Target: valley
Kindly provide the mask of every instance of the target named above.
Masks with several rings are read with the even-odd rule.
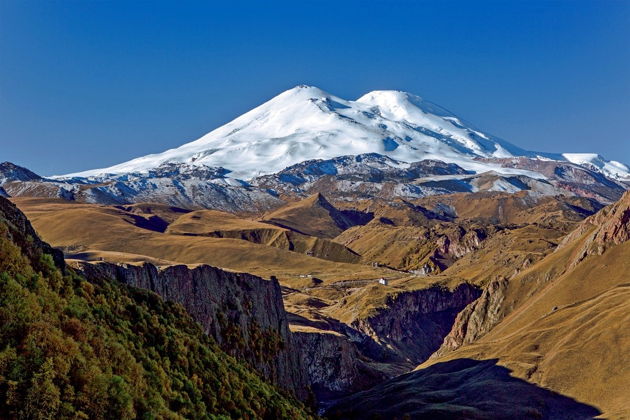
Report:
[[[586,289],[564,284],[589,276],[575,256],[584,240],[577,234],[592,235],[591,221],[604,211],[595,200],[580,197],[540,196],[524,192],[441,195],[413,200],[330,201],[319,193],[256,216],[212,210],[188,210],[162,204],[102,205],[43,198],[13,198],[13,202],[28,216],[41,238],[63,250],[70,265],[84,272],[104,272],[127,283],[125,270],[170,270],[182,265],[198,271],[207,264],[234,273],[244,272],[278,280],[286,315],[286,336],[301,358],[299,362],[280,362],[286,371],[302,365],[302,389],[310,388],[319,404],[333,418],[363,417],[354,397],[372,402],[386,410],[398,410],[385,401],[390,386],[400,388],[399,380],[413,380],[406,386],[421,394],[440,392],[430,380],[432,366],[448,366],[454,378],[468,368],[477,375],[488,375],[498,386],[506,380],[516,388],[532,383],[559,393],[553,398],[531,384],[527,394],[546,403],[527,409],[547,414],[566,404],[560,395],[568,395],[616,415],[625,413],[623,397],[585,392],[583,386],[605,389],[604,383],[575,381],[579,386],[566,387],[565,369],[559,368],[543,337],[564,337],[560,351],[565,364],[576,363],[581,352],[565,353],[573,345],[581,349],[582,336],[596,330],[609,331],[618,340],[626,340],[617,327],[625,323],[621,307],[579,335],[573,324],[610,304],[615,308],[624,303],[622,278],[627,271],[617,263],[612,249],[609,262],[621,277],[608,278]],[[197,292],[175,293],[133,280],[132,285],[149,288],[188,307]],[[465,396],[459,404],[470,408],[446,409],[445,413],[485,413]],[[576,413],[596,412],[584,405],[567,405]],[[429,381],[416,390],[414,373]],[[626,356],[621,353],[599,362],[609,364]],[[629,376],[623,371],[613,375],[623,382]],[[602,345],[605,335],[589,346]],[[400,408],[402,414],[416,409]],[[466,360],[481,360],[477,366]],[[241,357],[249,357],[245,347]]]
[[[195,141],[107,168],[46,177],[10,162],[0,163],[0,200],[8,259],[0,254],[0,273],[26,295],[44,293],[57,303],[94,290],[128,303],[90,301],[90,311],[35,305],[37,314],[53,319],[51,333],[76,350],[71,367],[51,345],[38,357],[17,337],[7,337],[10,353],[0,353],[0,396],[33,399],[35,371],[9,370],[8,365],[24,359],[58,378],[50,388],[64,395],[66,406],[51,408],[56,413],[107,418],[99,407],[82,408],[80,401],[107,391],[88,389],[81,360],[102,347],[94,332],[113,325],[121,335],[107,337],[128,361],[129,340],[141,340],[142,367],[127,362],[97,375],[128,387],[135,371],[147,382],[162,374],[146,352],[178,366],[164,392],[147,397],[152,388],[141,385],[109,414],[123,418],[213,418],[282,418],[379,419],[383,418],[456,419],[537,418],[548,419],[630,418],[630,404],[624,392],[630,382],[628,260],[630,230],[630,168],[592,153],[541,153],[524,149],[478,130],[446,110],[415,95],[398,91],[373,91],[352,102],[313,87],[302,85],[288,90]],[[226,399],[216,397],[226,385],[202,364],[207,360],[232,373],[233,395]],[[148,320],[141,330],[125,331],[115,318],[134,319]],[[16,418],[25,413],[20,402],[0,406],[0,414]],[[181,349],[188,344],[207,356],[199,361]],[[42,319],[18,309],[32,327]],[[176,343],[162,337],[165,331],[182,338]],[[89,345],[80,344],[86,337],[76,329],[91,331]],[[45,276],[45,291],[38,289],[40,276]],[[13,270],[17,257],[25,273]],[[177,311],[182,323],[174,323],[171,311]]]
[[[630,0],[528,1],[467,0],[309,1],[36,1],[0,0],[0,420],[630,420]]]

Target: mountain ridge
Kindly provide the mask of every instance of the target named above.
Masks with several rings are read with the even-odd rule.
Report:
[[[145,172],[170,163],[225,169],[229,178],[246,180],[258,176],[270,174],[309,159],[329,159],[343,155],[356,155],[366,153],[379,153],[406,163],[427,159],[434,159],[458,164],[466,169],[481,172],[493,169],[506,174],[522,174],[531,176],[530,172],[475,161],[474,157],[491,158],[526,157],[588,164],[594,169],[614,178],[630,178],[630,168],[619,162],[606,160],[597,154],[559,153],[544,153],[528,151],[490,134],[484,133],[445,109],[418,96],[403,91],[383,90],[370,92],[353,101],[343,99],[313,86],[299,85],[282,93],[196,140],[165,151],[136,158],[110,167],[79,172],[53,177],[60,179],[105,177],[114,174]]]
[[[556,154],[531,152],[475,128],[449,111],[418,96],[403,91],[372,91],[353,101],[340,98],[315,87],[302,85],[286,91],[193,142],[159,153],[140,157],[112,167],[47,178],[8,162],[0,164],[0,195],[10,197],[43,197],[102,204],[160,203],[183,208],[202,208],[258,215],[321,192],[334,202],[368,198],[389,199],[411,199],[455,193],[527,191],[534,195],[562,195],[592,198],[604,203],[614,203],[630,185],[630,168],[619,162],[607,160],[597,154],[573,153]]]

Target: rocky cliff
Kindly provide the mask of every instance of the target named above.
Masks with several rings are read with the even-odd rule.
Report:
[[[336,398],[354,392],[361,391],[409,370],[426,359],[439,347],[451,328],[457,313],[481,294],[480,290],[470,284],[463,284],[451,290],[445,287],[435,286],[420,290],[402,292],[386,297],[381,307],[369,313],[360,314],[353,320],[347,319],[345,323],[329,319],[322,319],[318,321],[301,319],[291,320],[295,338],[298,343],[309,382],[323,407]],[[348,300],[346,311],[355,311],[361,303]]]
[[[457,314],[451,330],[445,338],[441,346],[431,357],[436,357],[458,348],[464,344],[471,343],[489,331],[502,319],[501,306],[505,297],[505,292],[508,286],[508,279],[498,279],[488,284],[484,289],[479,298],[466,306],[462,311]]]
[[[182,304],[194,319],[201,324],[205,332],[214,338],[224,351],[246,362],[273,383],[291,391],[304,400],[308,395],[307,386],[300,358],[288,328],[287,315],[284,309],[280,287],[276,279],[269,281],[250,274],[228,272],[214,267],[203,265],[191,269],[184,265],[170,266],[162,268],[146,263],[140,266],[103,263],[92,264],[83,262],[72,263],[89,279],[115,279],[125,284],[154,291],[165,299]]]
[[[360,352],[355,343],[349,340],[347,336],[334,331],[324,331],[312,332],[298,331],[293,333],[294,340],[300,351],[307,374],[308,381],[319,401],[325,403],[328,399],[369,388],[389,378],[390,376],[374,367],[372,361]]]
[[[39,239],[26,217],[9,201],[0,197],[0,419],[73,419],[198,418],[238,418],[309,419],[314,417],[303,405],[270,384],[242,363],[221,350],[180,305],[165,301],[155,293],[112,281],[118,270],[102,266],[90,271],[92,278],[86,278],[64,264],[62,254]],[[269,300],[276,296],[277,284],[272,284],[268,293]],[[128,271],[128,279],[142,274]],[[252,292],[264,295],[264,291],[252,288]]]
[[[427,359],[438,349],[449,332],[458,313],[469,304],[477,299],[481,293],[479,289],[467,283],[463,283],[452,290],[445,287],[435,286],[425,289],[401,293],[387,298],[386,305],[368,317],[356,319],[350,326],[378,343],[383,352],[400,361],[415,364],[421,363]]]
[[[582,241],[579,249],[570,265],[574,267],[585,258],[589,255],[602,255],[606,249],[612,245],[617,245],[630,240],[630,192],[626,192],[618,202],[603,209],[599,212],[584,220],[575,230],[565,237],[558,247],[559,251],[571,245],[577,241]]]
[[[0,198],[0,221],[3,221],[8,227],[12,241],[21,248],[26,255],[30,258],[36,260],[43,254],[51,255],[56,266],[63,270],[65,266],[65,263],[62,252],[52,247],[47,243],[41,240],[25,215],[12,203],[4,198]]]

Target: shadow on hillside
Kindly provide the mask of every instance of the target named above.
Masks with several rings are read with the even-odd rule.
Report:
[[[600,414],[597,408],[577,401],[571,398],[511,376],[511,370],[497,365],[498,359],[481,360],[465,359],[457,359],[438,364],[394,378],[368,390],[354,394],[336,402],[326,413],[329,419],[460,419],[591,419]]]
[[[168,222],[158,216],[152,215],[154,216],[144,217],[132,214],[125,215],[132,220],[126,220],[127,222],[132,224],[140,228],[160,233],[164,233],[169,224]]]

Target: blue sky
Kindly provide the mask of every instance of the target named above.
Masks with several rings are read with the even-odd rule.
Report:
[[[630,1],[356,1],[243,2],[135,1],[116,2],[0,0],[0,161],[9,160],[45,175],[109,166],[131,158],[177,146],[196,138],[296,84],[311,84],[350,100],[375,89],[397,89],[413,92],[443,106],[482,129],[528,149],[544,151],[596,152],[630,164]]]

